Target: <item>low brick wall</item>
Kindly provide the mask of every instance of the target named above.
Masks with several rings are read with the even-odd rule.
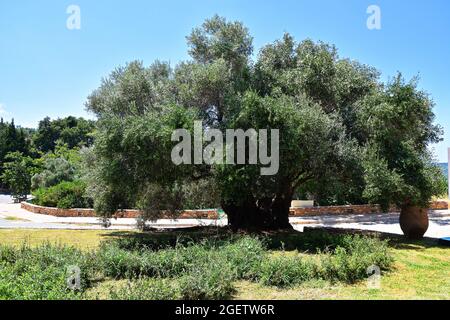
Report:
[[[325,206],[321,207],[299,208],[290,208],[290,215],[294,217],[307,216],[312,216],[333,214],[337,215],[352,214],[364,214],[379,213],[382,211],[378,205],[348,205],[344,206]]]
[[[447,200],[439,200],[437,201],[433,201],[430,206],[430,209],[435,210],[448,210],[449,207],[448,202]]]
[[[26,202],[21,202],[21,208],[33,213],[49,215],[59,217],[95,217],[96,215],[94,209],[62,209],[51,207],[45,207],[36,205]],[[216,210],[187,210],[183,212],[176,219],[218,219],[218,214]],[[138,210],[124,210],[116,213],[113,217],[120,218],[136,218],[140,215]],[[161,218],[172,218],[168,214]]]
[[[378,205],[347,205],[345,206],[329,206],[305,208],[290,208],[290,216],[295,217],[307,216],[330,215],[373,214],[382,212]],[[39,206],[26,202],[22,202],[21,207],[26,210],[38,214],[42,214],[60,217],[95,217],[96,215],[94,209],[60,209],[56,208]],[[211,209],[213,210],[188,210],[184,211],[176,219],[216,219],[219,217],[217,210]],[[140,215],[138,210],[126,210],[115,213],[115,218],[136,218]],[[431,203],[430,209],[435,210],[448,210],[448,201],[436,201]],[[171,218],[169,214],[162,216],[162,218]],[[390,211],[399,211],[394,208]]]

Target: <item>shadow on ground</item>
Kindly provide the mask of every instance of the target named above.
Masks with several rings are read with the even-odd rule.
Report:
[[[155,230],[142,232],[128,231],[118,231],[102,234],[103,242],[113,241],[122,248],[132,250],[140,250],[144,249],[153,250],[158,250],[179,245],[192,245],[200,243],[206,243],[217,247],[238,239],[244,235],[251,235],[262,238],[270,250],[297,251],[314,254],[319,251],[332,250],[339,245],[342,245],[348,235],[356,235],[380,238],[388,241],[390,246],[397,249],[413,250],[424,250],[431,247],[436,247],[449,248],[438,244],[438,240],[431,238],[425,238],[421,240],[409,240],[402,236],[395,234],[390,234],[371,231],[331,228],[310,228],[306,227],[303,233],[295,230],[272,232],[248,233],[243,232],[237,233],[233,233],[228,227],[195,227],[176,230]]]

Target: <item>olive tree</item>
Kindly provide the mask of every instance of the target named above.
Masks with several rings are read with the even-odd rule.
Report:
[[[365,132],[366,138],[366,145],[363,163],[365,170],[365,185],[364,196],[370,202],[380,204],[386,211],[390,205],[395,205],[400,208],[411,206],[426,208],[433,195],[441,195],[444,191],[442,187],[442,172],[438,166],[433,163],[433,158],[428,149],[429,145],[441,141],[442,129],[439,125],[434,124],[433,102],[425,92],[417,89],[417,78],[407,83],[399,73],[386,87],[372,95],[367,96],[361,103],[358,116],[358,121]]]
[[[157,218],[162,210],[176,214],[187,202],[186,186],[207,181],[209,187],[203,192],[217,195],[233,229],[282,229],[291,227],[288,220],[290,203],[295,193],[300,191],[328,200],[334,198],[332,185],[349,190],[339,194],[340,201],[372,199],[370,171],[366,164],[372,149],[380,150],[384,140],[380,141],[371,108],[381,108],[391,95],[378,80],[379,74],[375,69],[351,60],[340,58],[334,46],[309,40],[298,43],[288,34],[261,49],[255,61],[252,61],[252,38],[243,24],[215,16],[193,31],[187,38],[191,60],[182,62],[173,68],[167,63],[158,61],[148,67],[136,61],[114,70],[89,97],[85,106],[98,117],[95,145],[86,158],[86,174],[97,212],[107,217],[119,209],[134,207],[141,209],[145,218]],[[201,120],[203,132],[230,129],[279,130],[279,168],[275,175],[261,175],[262,164],[250,164],[198,163],[194,165],[177,165],[171,161],[171,152],[176,143],[171,140],[174,129],[183,129],[193,135],[195,120]],[[394,100],[400,105],[409,103],[408,97],[400,94]],[[420,155],[424,154],[423,145],[412,144],[411,148]],[[378,151],[378,156],[387,161],[390,156]],[[396,132],[391,130],[385,138],[395,137]],[[386,117],[380,116],[378,121],[384,121]],[[424,129],[435,130],[426,125]]]

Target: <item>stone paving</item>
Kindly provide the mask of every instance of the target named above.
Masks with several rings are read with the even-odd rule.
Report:
[[[0,195],[0,228],[51,229],[104,229],[98,218],[72,217],[56,217],[32,213],[20,208],[20,205],[13,203],[12,199],[8,196]],[[291,217],[290,221],[296,230],[302,231],[305,226],[312,227],[329,227],[368,230],[398,234],[402,234],[398,221],[399,217],[398,213],[389,213],[387,214],[343,215],[328,215],[301,217]],[[438,210],[436,211],[430,211],[429,217],[430,223],[429,228],[425,236],[432,238],[450,237],[450,210]],[[203,225],[206,226],[222,226],[228,224],[226,219],[215,220],[203,219],[182,219],[176,220],[162,219],[152,223],[148,223],[148,226],[156,228],[178,228]],[[136,219],[118,218],[120,219],[111,219],[111,226],[107,229],[122,230],[130,230],[136,227]]]

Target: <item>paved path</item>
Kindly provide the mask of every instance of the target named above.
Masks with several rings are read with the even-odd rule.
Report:
[[[21,208],[19,204],[14,204],[10,197],[0,195],[0,228],[55,229],[104,229],[98,218],[70,217],[56,217],[45,215],[31,213]],[[318,227],[323,226],[328,227],[358,229],[377,231],[398,234],[402,234],[398,221],[398,214],[394,213],[387,214],[345,215],[329,215],[309,217],[299,217],[291,218],[290,221],[296,230],[302,231],[305,226],[312,227]],[[433,238],[440,238],[446,236],[450,236],[450,210],[439,210],[430,212],[429,218],[430,222],[429,228],[425,236]],[[149,226],[157,228],[177,228],[202,225],[227,225],[227,219],[216,220],[202,219],[184,219],[176,220],[162,219],[152,223],[148,223]],[[111,219],[111,226],[107,229],[124,230],[130,230],[135,228],[136,224],[136,219],[118,218],[120,219]]]
[[[399,224],[399,213],[388,213],[386,214],[375,214],[353,215],[330,215],[310,217],[292,218],[290,220],[296,230],[302,231],[305,226],[312,227],[328,227],[339,228],[356,229],[376,231],[395,234],[403,234]],[[450,210],[437,210],[429,212],[429,227],[424,237],[436,238],[449,237],[450,235]]]
[[[95,217],[57,217],[46,215],[32,213],[21,208],[19,204],[15,204],[11,198],[0,194],[0,228],[14,228],[37,229],[104,229],[100,220]],[[167,219],[160,219],[153,223],[148,223],[149,226],[156,228],[179,228],[203,225],[207,226],[216,225],[226,225],[226,220],[196,219],[181,219],[177,220]],[[123,230],[136,229],[136,219],[126,218],[110,219],[111,225],[108,229]]]

